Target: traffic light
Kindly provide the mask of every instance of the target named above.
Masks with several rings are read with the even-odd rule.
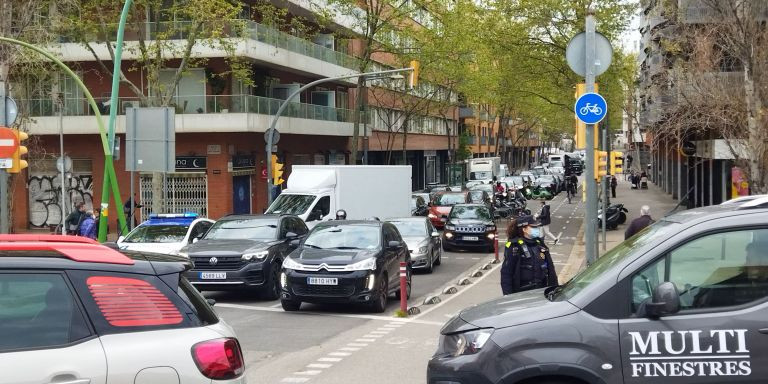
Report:
[[[604,151],[595,150],[594,174],[596,179],[600,179],[607,175],[608,153]]]
[[[12,156],[12,167],[7,170],[8,173],[20,173],[22,169],[27,168],[28,166],[28,162],[20,157],[23,155],[27,155],[28,151],[27,147],[21,142],[28,139],[28,134],[24,132],[17,129],[13,129],[14,134],[17,139],[18,145],[15,151]]]
[[[409,87],[412,89],[418,85],[420,70],[420,65],[419,61],[415,60],[411,60],[413,61],[410,61],[410,67],[413,69],[410,74],[409,83]]]
[[[278,161],[278,156],[273,154],[271,160],[272,169],[273,185],[280,185],[285,182],[282,178],[284,171],[284,165]]]
[[[614,175],[623,173],[623,153],[618,151],[611,151],[611,161],[610,166],[611,170],[611,174]]]

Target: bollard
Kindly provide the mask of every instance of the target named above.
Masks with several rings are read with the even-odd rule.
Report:
[[[495,262],[499,260],[499,243],[498,234],[496,234],[494,244]]]
[[[400,310],[406,313],[408,312],[407,303],[407,262],[400,262]]]

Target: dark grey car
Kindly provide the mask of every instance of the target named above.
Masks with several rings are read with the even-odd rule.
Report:
[[[681,212],[665,218],[614,248],[568,282],[559,287],[513,294],[466,309],[443,326],[438,350],[428,364],[428,384],[548,383],[763,383],[768,376],[768,197],[739,205],[716,206]]]
[[[271,215],[232,215],[223,217],[212,226],[200,240],[183,248],[179,253],[188,256],[194,263],[194,268],[185,273],[188,280],[199,290],[255,290],[260,292],[264,298],[271,300],[278,299],[280,294],[279,272],[282,262],[288,254],[296,248],[290,241],[305,237],[308,231],[304,222],[298,216],[269,214]]]
[[[391,223],[396,227],[407,246],[411,257],[411,265],[412,269],[422,269],[428,273],[432,273],[435,266],[439,266],[442,261],[442,248],[440,235],[427,218],[396,218],[385,220]]]

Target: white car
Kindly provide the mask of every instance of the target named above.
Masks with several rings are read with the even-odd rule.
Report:
[[[198,218],[198,214],[190,213],[183,214],[156,214],[150,215],[150,219],[142,223],[125,236],[121,236],[117,242],[119,249],[126,250],[171,254],[176,254],[179,250],[203,236],[215,221],[205,218]]]
[[[243,354],[233,329],[218,317],[208,302],[182,275],[190,267],[191,261],[182,257],[116,250],[82,237],[54,235],[0,235],[0,250],[5,256],[0,268],[0,364],[1,383],[105,384],[110,383],[152,384],[171,383],[198,384],[242,384],[246,383]]]

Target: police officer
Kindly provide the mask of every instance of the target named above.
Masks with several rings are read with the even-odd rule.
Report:
[[[347,216],[347,212],[345,210],[341,209],[336,211],[336,220],[346,220]]]
[[[501,271],[501,287],[504,295],[534,289],[559,285],[555,269],[549,250],[541,238],[540,224],[530,214],[511,219],[507,230],[508,240],[505,247],[504,259]]]

